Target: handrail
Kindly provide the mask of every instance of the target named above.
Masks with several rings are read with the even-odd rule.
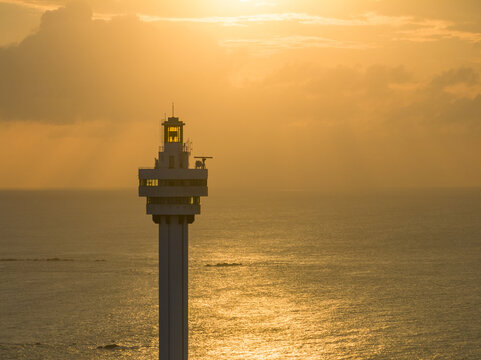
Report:
[[[192,144],[188,143],[184,143],[182,146],[182,151],[185,152],[191,153],[192,151]],[[165,143],[164,145],[161,145],[158,147],[158,151],[161,152],[165,151]]]
[[[151,166],[149,167],[138,167],[139,170],[185,170],[194,171],[207,170],[207,166],[205,169],[199,168],[191,168],[193,167],[185,168],[164,168],[166,167],[158,168],[153,167],[155,166]]]

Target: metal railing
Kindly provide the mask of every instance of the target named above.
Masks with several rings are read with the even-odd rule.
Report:
[[[190,143],[184,143],[182,146],[182,151],[185,152],[191,153],[192,151],[192,144]],[[165,149],[165,145],[161,145],[158,147],[158,151],[160,152],[163,152]]]
[[[207,179],[139,179],[139,186],[142,187],[183,187],[207,187]]]

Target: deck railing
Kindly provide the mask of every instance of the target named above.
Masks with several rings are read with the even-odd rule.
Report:
[[[190,143],[184,143],[182,146],[182,151],[185,152],[191,153],[192,151],[192,144]],[[158,147],[158,151],[160,152],[163,152],[165,149],[165,145],[161,145]]]

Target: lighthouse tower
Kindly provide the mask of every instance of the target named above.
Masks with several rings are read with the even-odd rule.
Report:
[[[208,171],[205,167],[205,160],[196,162],[195,168],[189,168],[190,146],[183,141],[183,128],[185,124],[173,115],[163,122],[163,145],[159,149],[154,168],[141,168],[138,173],[139,181],[139,196],[147,198],[146,211],[159,227],[159,360],[186,360],[188,356],[188,225],[194,221],[195,215],[200,214],[200,197],[208,195],[207,181]]]

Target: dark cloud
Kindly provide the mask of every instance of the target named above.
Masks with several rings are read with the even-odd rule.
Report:
[[[376,66],[364,68],[343,67],[327,68],[311,66],[289,66],[278,72],[264,82],[252,86],[261,102],[270,96],[274,97],[265,108],[268,113],[262,113],[262,104],[258,105],[264,119],[275,119],[276,127],[261,124],[256,126],[260,141],[274,137],[277,141],[269,142],[270,149],[281,155],[285,164],[297,178],[288,180],[296,183],[303,179],[309,179],[309,186],[315,187],[315,181],[352,186],[376,186],[380,185],[419,186],[480,183],[481,171],[479,164],[481,160],[481,98],[479,94],[481,84],[476,70],[468,68],[452,69],[427,79],[420,78],[400,67]],[[273,174],[278,164],[272,165],[271,152],[260,152],[258,166],[270,167]],[[471,171],[461,172],[463,166]]]
[[[460,67],[462,68],[451,69],[440,74],[434,77],[430,85],[431,88],[439,90],[443,90],[445,86],[455,85],[462,83],[469,85],[480,84],[480,77],[479,73],[475,70],[471,68],[465,67]]]
[[[446,71],[433,77],[425,86],[421,86],[410,94],[409,101],[400,106],[395,106],[389,114],[390,118],[394,121],[402,122],[404,126],[414,123],[416,127],[423,127],[432,133],[454,126],[459,131],[470,136],[478,136],[481,129],[481,98],[479,94],[481,87],[481,77],[477,70],[465,67],[460,67]]]
[[[38,14],[27,8],[20,7],[15,4],[0,2],[0,44],[11,44],[20,41],[26,37],[34,26],[38,26],[39,18]]]
[[[270,78],[265,83],[264,93],[276,93],[275,88],[282,88],[286,91],[277,96],[285,98],[278,101],[285,113],[289,111],[285,108],[295,102],[305,117],[309,117],[314,121],[322,119],[353,122],[359,121],[389,126],[394,123],[402,122],[403,126],[414,124],[418,127],[426,127],[426,131],[435,131],[440,122],[464,124],[466,132],[470,132],[473,126],[481,122],[480,94],[481,86],[481,78],[478,70],[467,67],[454,68],[435,75],[427,80],[417,77],[401,66],[395,67],[374,65],[366,68],[343,67],[331,68],[309,67],[287,67]],[[293,102],[286,99],[290,97],[297,99]]]
[[[181,29],[175,24],[156,27],[140,21],[136,17],[128,16],[115,18],[110,21],[92,20],[92,10],[84,3],[74,1],[63,8],[45,12],[38,30],[17,45],[0,48],[0,120],[33,120],[53,122],[68,122],[101,118],[118,119],[150,118],[159,115],[167,102],[177,96],[201,92],[206,78],[215,79],[213,75],[220,71],[219,56],[215,45],[208,38],[186,28]]]
[[[465,25],[468,24],[475,25],[476,30],[480,30],[479,21],[481,18],[481,3],[477,0],[460,0],[456,1],[448,0],[419,1],[415,0],[380,0],[370,2],[371,9],[389,14],[398,15],[407,15],[419,17],[440,18],[455,21],[463,21]]]
[[[61,30],[65,27],[77,26],[90,23],[92,18],[93,13],[91,8],[86,3],[78,1],[74,1],[67,4],[65,7],[61,7],[53,11],[46,11],[42,16],[40,29],[43,30],[51,29],[53,31]]]

